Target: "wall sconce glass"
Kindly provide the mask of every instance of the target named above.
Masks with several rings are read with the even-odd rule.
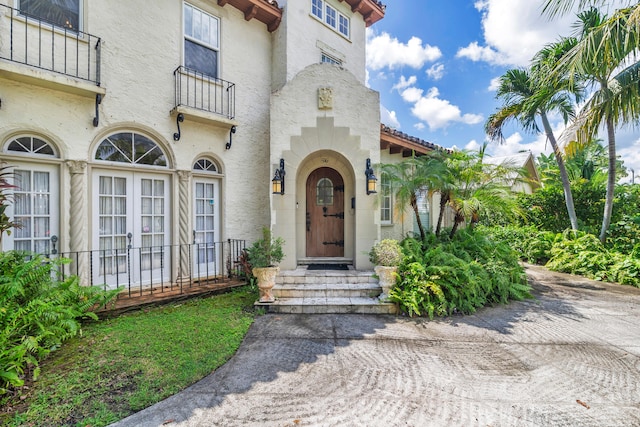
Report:
[[[366,177],[366,194],[368,195],[372,194],[377,193],[376,189],[376,185],[377,179],[374,174],[374,172],[371,166],[371,162],[369,158],[366,161],[365,175]]]
[[[283,195],[285,192],[285,177],[286,173],[284,165],[284,159],[280,159],[280,165],[279,169],[276,169],[274,176],[272,180],[272,194],[278,194]]]

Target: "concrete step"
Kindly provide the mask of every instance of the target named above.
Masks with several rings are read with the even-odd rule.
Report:
[[[288,285],[295,284],[346,284],[377,283],[377,279],[373,277],[374,271],[359,271],[351,269],[342,271],[330,270],[307,271],[305,266],[294,270],[281,271],[276,278],[276,284],[284,284]]]
[[[304,297],[302,298],[281,298],[272,303],[256,303],[256,306],[265,308],[268,313],[308,314],[397,314],[397,306],[394,304],[381,302],[376,298],[355,297],[351,298],[313,297]]]
[[[382,290],[380,286],[376,283],[335,283],[331,284],[325,283],[313,283],[311,284],[285,284],[275,285],[273,289],[274,296],[277,298],[354,298],[358,297],[367,298],[373,298],[379,296]]]

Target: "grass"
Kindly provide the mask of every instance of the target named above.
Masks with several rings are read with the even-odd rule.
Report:
[[[239,346],[254,318],[252,303],[258,298],[251,287],[243,287],[226,294],[159,307],[84,325],[82,336],[70,340],[41,364],[42,370],[40,379],[22,390],[23,397],[16,397],[15,402],[6,402],[0,417],[0,424],[10,426],[103,426],[119,420],[178,392],[207,375],[230,359]],[[12,407],[11,415],[5,410]]]

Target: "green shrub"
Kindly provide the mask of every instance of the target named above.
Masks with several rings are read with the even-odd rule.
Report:
[[[481,232],[468,229],[459,231],[451,241],[446,238],[439,240],[434,235],[428,235],[424,242],[409,238],[401,242],[405,257],[399,268],[399,283],[390,291],[389,299],[398,303],[402,311],[410,315],[444,316],[454,313],[472,313],[478,308],[488,304],[505,303],[510,299],[521,299],[529,296],[530,289],[526,281],[523,268],[518,264],[518,258],[514,251],[505,244],[492,242]]]
[[[398,241],[393,239],[385,239],[375,244],[374,244],[369,253],[370,262],[375,265],[392,267],[400,264],[402,260],[402,249]]]
[[[562,235],[562,239],[554,243],[551,252],[552,257],[545,266],[552,270],[585,276],[591,279],[614,282],[640,287],[640,259],[634,256],[635,252],[629,255],[605,248],[596,236],[583,232],[566,230]]]
[[[6,393],[9,387],[22,386],[26,373],[30,373],[34,380],[39,375],[38,361],[60,346],[62,342],[76,335],[80,329],[80,319],[87,317],[96,319],[95,314],[90,311],[96,304],[105,304],[115,296],[117,291],[106,292],[97,287],[80,287],[77,276],[70,276],[61,281],[56,279],[58,269],[63,261],[46,259],[40,256],[29,257],[24,253],[10,251],[0,253],[0,395]]]

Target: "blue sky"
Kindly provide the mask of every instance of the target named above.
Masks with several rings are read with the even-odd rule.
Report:
[[[385,18],[368,29],[367,40],[367,76],[369,86],[380,93],[382,122],[406,133],[445,147],[476,149],[486,140],[483,128],[486,119],[501,104],[495,98],[495,82],[507,69],[527,66],[531,57],[546,44],[571,34],[575,13],[551,20],[541,14],[543,0],[388,0]],[[514,125],[506,128],[504,133],[506,140],[504,144],[491,143],[487,151],[494,156],[510,155],[522,150],[529,150],[535,155],[552,151],[543,135],[531,135]],[[632,167],[640,176],[640,132],[635,128],[618,130],[618,153],[624,157],[626,167]],[[565,126],[559,117],[552,117],[557,137]]]

